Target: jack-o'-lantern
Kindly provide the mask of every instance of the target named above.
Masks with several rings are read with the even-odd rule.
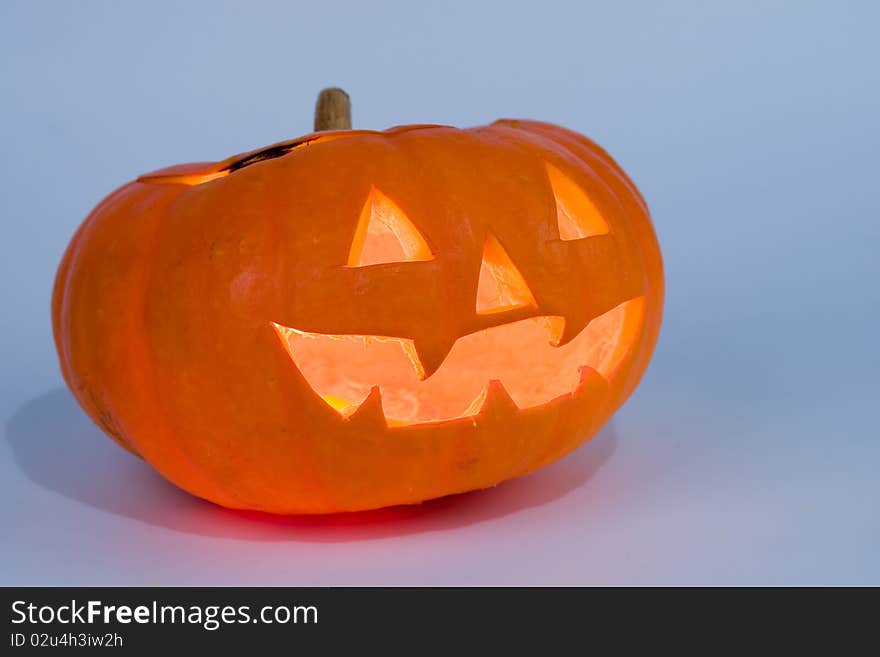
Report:
[[[553,462],[591,437],[631,393],[645,370],[658,334],[664,290],[661,257],[645,203],[623,170],[594,142],[564,128],[532,121],[503,120],[475,129],[416,124],[380,131],[331,129],[217,162],[179,165],[143,176],[112,193],[88,217],[73,238],[58,270],[53,299],[54,332],[64,377],[80,404],[106,433],[186,491],[228,507],[283,513],[323,513],[409,503],[490,486]],[[336,90],[324,95],[333,108],[348,98]]]

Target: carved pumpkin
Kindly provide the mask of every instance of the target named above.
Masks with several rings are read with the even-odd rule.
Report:
[[[163,476],[193,494],[228,507],[283,513],[322,513],[408,503],[490,486],[554,461],[590,438],[628,397],[645,370],[659,331],[663,292],[662,261],[645,203],[628,177],[604,151],[587,138],[557,126],[532,121],[500,120],[486,127],[404,126],[383,131],[343,130],[312,134],[219,162],[179,165],[143,176],[112,193],[89,216],[72,239],[59,268],[53,296],[54,332],[64,378],[84,410],[118,443],[151,463]]]

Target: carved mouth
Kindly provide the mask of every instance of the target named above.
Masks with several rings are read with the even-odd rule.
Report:
[[[459,338],[439,368],[427,378],[412,340],[395,337],[314,333],[272,323],[291,359],[314,391],[332,408],[344,417],[353,415],[375,387],[380,389],[382,409],[389,425],[406,425],[454,419],[475,415],[481,407],[490,386],[496,389],[492,394],[506,393],[519,410],[535,407],[576,391],[581,379],[581,369],[588,366],[609,380],[629,351],[629,343],[624,334],[629,334],[634,320],[640,321],[643,308],[643,296],[623,303],[590,322],[579,334],[563,346],[554,346],[564,329],[564,318],[557,316],[538,316],[492,327]]]

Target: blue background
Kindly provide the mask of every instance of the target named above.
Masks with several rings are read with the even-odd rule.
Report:
[[[0,443],[0,584],[641,584],[880,583],[880,410],[878,150],[880,146],[880,10],[875,2],[323,2],[6,2],[0,4],[2,250],[0,418],[6,439]],[[178,162],[218,158],[310,131],[314,96],[327,85],[341,85],[352,94],[356,127],[380,128],[414,121],[476,126],[502,116],[544,119],[584,132],[604,145],[630,173],[649,202],[665,256],[668,285],[667,317],[654,362],[634,397],[594,441],[549,469],[488,491],[401,509],[330,519],[269,518],[225,511],[177,491],[93,428],[62,385],[51,339],[48,302],[56,265],[75,227],[106,193],[141,172]]]

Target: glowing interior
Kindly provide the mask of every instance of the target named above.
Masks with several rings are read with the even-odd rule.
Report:
[[[354,412],[376,384],[380,387],[383,409],[390,424],[409,424],[464,417],[478,413],[489,380],[499,380],[520,409],[541,405],[557,397],[573,392],[579,384],[581,366],[590,366],[609,380],[627,354],[631,338],[642,323],[643,296],[623,303],[594,320],[571,341],[559,348],[552,344],[562,333],[565,319],[555,316],[539,316],[493,327],[459,338],[440,367],[427,380],[420,380],[421,367],[411,340],[378,336],[335,335],[306,332],[273,323],[283,345],[311,387],[332,407],[345,416]]]
[[[393,262],[416,261],[433,259],[433,255],[425,239],[402,210],[389,198],[378,189],[373,187],[362,209],[350,250],[347,266],[354,267]]]
[[[549,163],[545,163],[547,173],[556,201],[558,227],[561,240],[574,240],[596,235],[608,234],[609,226],[593,202],[580,186],[567,176],[560,170]]]
[[[536,307],[536,302],[524,279],[494,234],[489,231],[484,246],[476,298],[476,314],[485,315],[522,307]]]

